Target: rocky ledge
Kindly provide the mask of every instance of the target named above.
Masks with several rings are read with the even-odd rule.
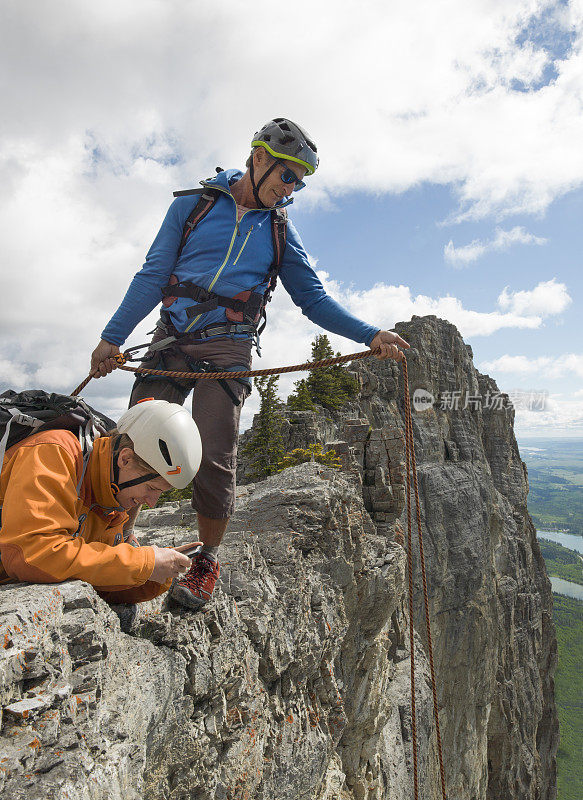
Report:
[[[0,706],[0,796],[16,800],[138,800],[244,800],[383,800],[412,797],[408,638],[405,581],[405,552],[399,543],[405,500],[402,375],[396,363],[368,361],[353,366],[361,394],[340,412],[287,412],[284,430],[289,448],[334,442],[345,466],[341,471],[305,464],[239,490],[238,509],[221,549],[221,578],[211,603],[200,613],[185,611],[164,600],[142,606],[128,633],[122,633],[117,615],[84,583],[0,586]],[[552,686],[556,652],[550,585],[527,508],[528,478],[513,433],[513,410],[464,405],[464,398],[497,391],[492,379],[475,371],[471,352],[452,325],[434,317],[416,318],[396,328],[412,345],[408,358],[411,392],[420,387],[437,400],[413,417],[448,797],[454,800],[554,800],[558,726]],[[415,568],[415,626],[421,797],[438,800],[439,791],[419,573]],[[141,514],[142,543],[177,544],[196,538],[194,513],[184,502]],[[443,392],[461,392],[460,408],[443,408],[437,399]]]
[[[0,671],[3,710],[0,773],[5,798],[104,798],[278,798],[403,797],[407,794],[410,753],[409,668],[403,604],[405,557],[402,547],[376,532],[363,506],[358,485],[335,470],[307,464],[243,490],[235,530],[227,535],[222,551],[221,579],[212,603],[204,613],[184,612],[167,602],[144,604],[129,636],[121,633],[118,618],[87,584],[78,581],[46,586],[12,586],[0,588],[0,607],[4,638]],[[143,514],[142,538],[173,545],[191,538],[191,509],[175,504]],[[420,717],[419,736],[423,765],[431,727],[426,663],[419,646]]]

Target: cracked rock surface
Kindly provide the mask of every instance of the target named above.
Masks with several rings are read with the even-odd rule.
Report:
[[[556,639],[552,618],[552,593],[533,524],[527,510],[528,476],[513,432],[514,412],[492,379],[474,368],[472,351],[453,325],[434,316],[414,317],[410,322],[396,324],[395,329],[411,346],[407,358],[411,398],[419,388],[434,398],[424,411],[412,411],[435,659],[448,791],[451,797],[473,800],[498,800],[502,798],[553,800],[556,796],[556,753],[558,745],[558,721],[554,698],[553,676],[556,665]],[[372,358],[351,365],[360,388],[358,397],[337,411],[286,411],[282,432],[287,450],[315,442],[336,450],[346,468],[361,482],[363,501],[379,533],[406,529],[405,496],[403,380],[401,368],[393,361],[381,362]],[[427,645],[417,544],[414,532],[415,572],[415,626]],[[250,466],[241,459],[238,476],[244,483]]]
[[[405,550],[396,542],[404,528],[405,484],[402,375],[396,363],[370,360],[353,365],[361,394],[339,412],[287,412],[283,430],[289,449],[315,442],[333,444],[343,463],[342,471],[305,463],[259,483],[245,485],[247,465],[241,461],[238,507],[220,551],[221,576],[211,602],[200,612],[185,610],[164,598],[142,605],[128,635],[121,632],[118,617],[87,584],[77,581],[51,585],[7,585],[0,588],[0,797],[14,800],[167,800],[297,800],[389,800],[412,797],[410,671]],[[435,662],[448,794],[450,800],[554,800],[558,730],[552,680],[556,659],[551,590],[526,504],[529,481],[514,438],[512,410],[442,409],[439,402],[413,416]],[[421,387],[438,399],[443,391],[461,390],[463,397],[497,390],[494,382],[474,369],[471,352],[452,325],[434,317],[414,318],[396,329],[412,345],[408,358],[411,392]],[[440,798],[420,575],[416,563],[414,612],[420,795],[431,800]],[[138,521],[142,544],[174,545],[196,539],[196,515],[186,501],[143,512]]]
[[[14,798],[301,798],[383,798],[407,793],[410,728],[408,693],[409,668],[403,605],[405,558],[403,549],[376,531],[363,506],[358,485],[337,471],[306,464],[244,491],[234,525],[223,546],[220,583],[205,613],[184,611],[166,602],[143,604],[132,635],[121,634],[117,617],[87,584],[78,581],[48,586],[13,586],[0,588],[0,609],[6,634],[2,665],[4,717],[1,736],[3,796]],[[170,544],[189,539],[191,511],[176,505],[143,514],[142,540]],[[418,645],[420,751],[426,754],[431,727],[427,670],[422,648]]]

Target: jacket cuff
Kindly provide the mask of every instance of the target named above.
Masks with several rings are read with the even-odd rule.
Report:
[[[121,348],[125,341],[125,339],[118,340],[120,338],[109,333],[107,328],[102,331],[100,338],[106,341],[109,343]]]
[[[138,584],[146,583],[149,579],[154,569],[155,561],[154,549],[150,546],[139,547],[139,551],[146,556],[144,564],[138,576],[137,581]]]

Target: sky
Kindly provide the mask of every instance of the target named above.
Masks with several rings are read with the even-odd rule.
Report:
[[[545,398],[543,403],[517,403],[515,428],[518,437],[583,437],[583,346],[580,321],[583,310],[583,0],[450,0],[407,3],[339,0],[278,6],[266,2],[147,0],[102,0],[98,5],[69,0],[4,0],[0,9],[0,222],[3,284],[0,299],[0,390],[37,388],[69,393],[87,374],[91,352],[143,259],[177,188],[190,188],[220,167],[243,167],[253,133],[272,117],[287,116],[305,126],[319,146],[320,166],[289,212],[328,291],[361,319],[387,329],[416,315],[434,314],[453,323],[473,350],[476,368],[494,378],[501,391]],[[272,302],[259,367],[293,363],[308,359],[315,329],[279,286]],[[132,378],[119,372],[88,385],[83,397],[116,419],[126,407]],[[157,317],[153,313],[135,330],[125,346],[146,342]],[[349,354],[363,345],[331,335],[334,349]],[[242,427],[248,426],[259,403],[254,391],[243,410]],[[280,393],[286,397],[298,376],[283,376]]]

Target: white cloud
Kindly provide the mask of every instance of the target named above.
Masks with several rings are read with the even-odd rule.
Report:
[[[505,251],[515,244],[526,244],[545,245],[548,240],[529,233],[521,226],[516,226],[508,231],[498,228],[493,239],[486,241],[475,239],[470,244],[459,247],[455,247],[452,240],[444,247],[444,257],[446,261],[457,267],[464,267],[491,251]]]
[[[252,133],[274,114],[284,113],[304,124],[318,142],[322,165],[299,203],[331,203],[335,195],[354,191],[399,192],[424,182],[451,184],[459,194],[463,217],[542,211],[557,197],[583,183],[583,121],[579,101],[583,80],[583,15],[574,1],[566,7],[546,0],[455,0],[394,4],[297,0],[294,18],[309,19],[289,54],[281,44],[289,10],[258,0],[251,15],[246,4],[230,0],[207,4],[160,0],[104,0],[96,5],[64,0],[48,4],[22,0],[2,16],[0,66],[5,76],[0,137],[0,231],[4,251],[0,319],[0,380],[16,387],[39,385],[68,392],[86,376],[91,351],[156,233],[174,188],[193,186],[216,165],[242,165]],[[327,281],[330,291],[361,317],[389,326],[414,314],[435,314],[456,324],[464,336],[487,335],[503,328],[537,329],[548,312],[547,304],[519,303],[519,294],[504,290],[502,304],[487,313],[465,308],[459,298],[412,295],[409,287],[380,284],[364,292]],[[305,359],[315,329],[279,290],[273,303],[263,363],[274,364]],[[519,44],[516,37],[545,11],[553,17],[557,35],[569,33],[574,41],[559,60],[529,38]],[[113,414],[123,409],[132,378],[119,373],[89,385],[86,396]],[[132,342],[146,341],[152,315],[132,334]],[[540,80],[550,66],[556,71],[553,81]],[[347,351],[347,342],[335,339],[334,347]],[[293,385],[294,376],[282,379],[281,387]],[[560,290],[555,288],[555,308],[561,305]]]
[[[564,378],[583,377],[583,354],[566,353],[555,357],[545,356],[530,358],[523,356],[513,356],[506,354],[496,359],[479,363],[478,368],[481,372],[491,374],[496,380],[501,391],[508,393],[511,398],[515,390],[521,397],[523,402],[516,405],[515,416],[515,428],[517,436],[581,436],[583,432],[583,390],[571,391],[553,391],[549,393],[548,389],[525,389],[526,381],[545,387]],[[507,385],[509,380],[522,385],[521,389],[513,390]],[[542,409],[538,403],[542,391],[547,396]],[[529,397],[535,402],[529,407]]]
[[[4,17],[1,65],[10,76],[3,99],[3,148],[6,174],[17,180],[19,171],[40,170],[53,151],[76,142],[86,149],[86,170],[103,181],[105,172],[150,183],[207,173],[218,160],[226,164],[242,163],[251,133],[266,119],[282,111],[304,123],[319,142],[323,165],[313,183],[317,194],[363,189],[377,192],[400,191],[424,181],[453,184],[459,192],[464,217],[542,210],[555,198],[583,182],[583,122],[578,101],[583,81],[583,26],[578,1],[522,0],[510,4],[497,0],[450,0],[392,5],[376,0],[362,5],[350,0],[295,3],[295,17],[311,20],[289,54],[282,50],[281,33],[288,11],[258,0],[251,15],[245,5],[233,0],[209,4],[185,4],[170,0],[108,0],[91,7],[69,0],[47,5],[22,0]],[[555,55],[535,38],[538,28],[551,26],[549,40],[565,42]]]
[[[571,304],[572,300],[564,283],[558,283],[554,278],[545,282],[541,282],[532,290],[524,290],[511,293],[506,286],[498,298],[498,304],[503,310],[518,314],[547,316],[548,315],[561,313]]]
[[[553,379],[574,376],[583,377],[583,354],[568,353],[557,356],[541,356],[534,358],[530,358],[520,355],[514,356],[505,354],[496,359],[483,362],[478,366],[481,371],[491,373],[510,373],[522,376],[530,375],[548,379]]]
[[[366,291],[360,291],[332,280],[327,272],[318,269],[318,273],[328,293],[358,317],[388,329],[393,328],[396,322],[409,320],[412,316],[433,314],[454,324],[465,340],[478,336],[487,336],[504,329],[536,329],[542,326],[545,314],[554,312],[523,303],[524,311],[514,308],[503,311],[481,312],[466,308],[459,299],[451,296],[433,298],[425,295],[412,295],[410,287],[378,284]],[[269,327],[263,343],[264,354],[260,362],[255,358],[255,366],[265,367],[302,362],[310,357],[310,344],[319,329],[306,319],[292,303],[287,293],[280,289],[275,294],[270,307]],[[534,376],[545,381],[575,374],[583,376],[583,355],[566,354],[557,358],[543,357],[536,359],[506,355],[496,360],[481,363],[478,368],[483,372]],[[571,429],[579,418],[583,428],[583,403],[562,402],[553,396],[547,400],[547,411],[541,412],[517,409],[516,423],[529,433],[552,429],[553,423]],[[328,333],[334,350],[346,353],[364,350],[364,346]],[[245,407],[242,416],[242,429],[247,428],[258,408],[258,396],[253,392]],[[306,373],[299,373],[280,377],[280,396],[285,399],[292,390],[294,382]],[[538,296],[541,284],[529,293]]]
[[[37,323],[23,335],[19,327],[16,334],[6,325],[0,351],[0,384],[17,389],[39,385],[53,391],[70,392],[88,373],[90,353],[97,340],[96,332],[107,317],[104,312],[101,322],[91,306],[91,298],[84,297],[81,284],[76,295],[69,289],[64,295],[56,289],[42,325]],[[476,311],[465,307],[459,299],[451,296],[433,298],[426,295],[412,295],[409,286],[378,284],[363,292],[330,279],[327,272],[318,270],[327,292],[358,317],[384,328],[392,328],[396,322],[410,319],[414,315],[432,314],[454,323],[464,338],[490,335],[501,329],[536,329],[542,325],[542,316],[531,316],[513,311]],[[262,359],[255,358],[255,365],[260,368],[304,362],[310,355],[310,344],[318,330],[293,304],[288,294],[281,287],[275,294],[269,308],[269,325],[262,342]],[[115,418],[123,409],[132,384],[132,375],[119,371],[106,378],[91,382],[83,394],[88,400]],[[147,332],[154,326],[157,313],[153,312],[131,336],[131,344],[148,341]],[[366,346],[329,334],[334,349],[346,353],[364,350]],[[299,374],[283,375],[280,380],[280,395],[285,398],[292,390],[294,382],[303,376]],[[242,426],[246,428],[257,409],[257,397],[255,392],[246,404],[242,418]],[[94,321],[90,327],[84,324],[85,317]],[[102,299],[99,304],[102,311],[106,306],[106,299]],[[74,313],[68,313],[69,303],[73,305]]]
[[[413,315],[422,316],[432,314],[447,320],[456,326],[465,340],[472,337],[490,335],[502,329],[536,329],[542,326],[544,313],[532,315],[511,310],[504,312],[497,310],[483,312],[465,308],[459,299],[451,296],[433,298],[425,295],[412,295],[410,288],[403,285],[396,286],[379,283],[368,290],[362,291],[333,280],[325,270],[317,270],[327,292],[358,317],[386,329],[393,328],[396,322],[409,320]],[[275,295],[270,305],[269,327],[263,343],[264,354],[260,366],[265,367],[302,362],[309,358],[311,341],[319,330],[299,312],[285,292],[280,289]],[[356,352],[366,348],[361,345],[332,334],[328,334],[334,349],[343,353]],[[302,374],[280,376],[280,396],[285,397],[293,390],[293,384]],[[257,410],[257,397],[252,395],[243,412],[242,425],[247,428],[253,415]],[[316,268],[317,260],[312,258],[312,263]]]
[[[515,413],[515,431],[517,436],[531,436],[544,437],[569,436],[574,437],[583,435],[583,401],[578,399],[560,400],[552,396],[546,399],[546,407],[544,411],[536,411],[525,409],[517,409]]]
[[[380,283],[365,291],[343,286],[336,281],[330,280],[327,272],[318,272],[328,292],[358,316],[373,323],[390,327],[397,321],[409,319],[413,314],[422,316],[432,314],[454,323],[464,338],[483,335],[490,335],[504,328],[533,329],[541,327],[544,317],[562,310],[570,299],[567,295],[562,307],[557,302],[538,307],[535,298],[545,291],[552,297],[553,292],[566,294],[564,284],[556,284],[552,281],[539,284],[533,290],[520,293],[533,298],[530,303],[512,302],[511,295],[506,308],[498,301],[499,309],[485,312],[465,308],[459,299],[450,295],[434,298],[421,294],[413,296],[408,286],[396,286]]]

